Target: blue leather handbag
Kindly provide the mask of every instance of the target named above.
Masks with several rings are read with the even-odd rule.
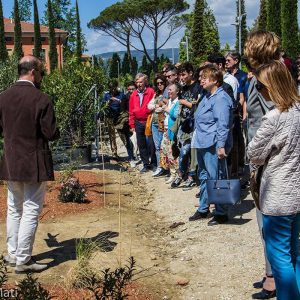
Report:
[[[217,179],[208,179],[207,184],[208,204],[220,204],[233,205],[240,201],[241,195],[241,188],[239,179],[229,179],[228,172],[227,162],[225,159],[225,170],[227,178],[225,179],[219,179],[220,172],[219,168],[221,164],[218,162]]]

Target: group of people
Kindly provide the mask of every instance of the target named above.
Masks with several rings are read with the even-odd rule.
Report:
[[[257,206],[257,220],[265,252],[266,272],[262,280],[253,285],[263,290],[252,295],[253,299],[268,299],[277,296],[278,300],[300,300],[300,268],[299,245],[300,219],[300,99],[297,88],[299,77],[293,78],[290,66],[281,51],[279,38],[272,32],[258,31],[249,34],[245,45],[244,54],[247,60],[248,74],[239,69],[240,57],[239,53],[228,53],[225,57],[214,53],[196,70],[188,61],[179,66],[165,65],[161,73],[154,78],[154,88],[150,87],[147,75],[139,73],[128,86],[129,93],[125,95],[117,89],[117,82],[111,82],[104,100],[108,108],[107,118],[113,153],[117,156],[117,149],[114,137],[117,130],[128,152],[129,159],[134,163],[135,156],[131,138],[135,134],[142,164],[141,174],[152,169],[154,178],[166,177],[166,183],[175,189],[184,181],[186,189],[199,184],[199,208],[188,220],[193,221],[212,217],[207,225],[216,225],[228,222],[228,206],[217,204],[212,215],[208,203],[206,180],[223,176],[228,162],[232,176],[239,176],[244,170],[246,142],[251,175],[258,177],[258,168],[260,172],[259,202]],[[49,97],[38,89],[42,78],[42,63],[33,56],[25,56],[18,64],[19,79],[11,88],[0,94],[0,129],[4,139],[4,153],[0,163],[0,180],[8,180],[7,243],[8,254],[4,258],[5,263],[14,266],[17,273],[44,271],[48,265],[37,263],[31,255],[39,218],[43,205],[47,180],[54,180],[53,165],[48,142],[60,137],[56,125],[53,105]]]
[[[282,53],[279,37],[269,32],[259,31],[249,35],[244,49],[246,72],[240,69],[241,55],[235,52],[229,52],[224,56],[220,54],[211,54],[203,64],[196,68],[188,61],[176,66],[169,64],[164,65],[162,72],[156,75],[152,87],[149,83],[147,75],[139,73],[128,86],[131,90],[126,99],[128,107],[128,140],[135,133],[142,163],[141,174],[153,170],[152,177],[165,179],[166,184],[170,184],[170,188],[177,188],[183,183],[184,190],[198,185],[199,206],[195,213],[188,219],[192,221],[213,217],[208,222],[209,226],[226,223],[228,219],[228,205],[215,205],[214,212],[209,209],[206,180],[224,176],[227,163],[231,177],[241,178],[245,171],[245,163],[249,162],[251,177],[262,166],[260,190],[260,204],[257,210],[257,220],[265,251],[266,273],[262,280],[253,285],[257,288],[263,288],[260,292],[253,294],[253,299],[268,299],[277,296],[278,299],[300,299],[300,275],[295,271],[300,267],[298,255],[298,241],[300,226],[299,169],[300,125],[300,100],[298,92],[300,72],[295,76],[295,67],[300,69],[300,61],[299,57],[294,63]]]

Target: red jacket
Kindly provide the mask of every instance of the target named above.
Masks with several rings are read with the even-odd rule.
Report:
[[[130,97],[129,104],[129,124],[130,128],[134,128],[134,125],[136,120],[143,123],[146,123],[148,115],[152,113],[152,111],[147,108],[148,103],[153,99],[155,93],[153,89],[149,87],[147,87],[144,92],[142,104],[142,106],[140,106],[140,99],[138,94],[138,90],[135,90]]]

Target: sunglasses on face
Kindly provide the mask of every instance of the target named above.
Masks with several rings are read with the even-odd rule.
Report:
[[[156,84],[157,85],[163,85],[165,84],[161,81],[157,81]]]
[[[262,91],[265,87],[266,86],[259,81],[257,81],[256,88],[258,92]]]
[[[166,78],[172,78],[170,77],[175,76],[175,74],[170,74],[172,75],[167,75]]]

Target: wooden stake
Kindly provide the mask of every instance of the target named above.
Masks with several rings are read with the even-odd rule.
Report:
[[[120,167],[120,171],[119,186],[119,262],[121,268],[121,190],[122,174],[122,170]]]
[[[104,153],[103,144],[102,131],[101,120],[100,123],[100,141],[101,145],[102,161],[102,174],[103,190],[103,195],[104,205],[104,209],[106,206],[106,194],[105,177],[105,170]]]

